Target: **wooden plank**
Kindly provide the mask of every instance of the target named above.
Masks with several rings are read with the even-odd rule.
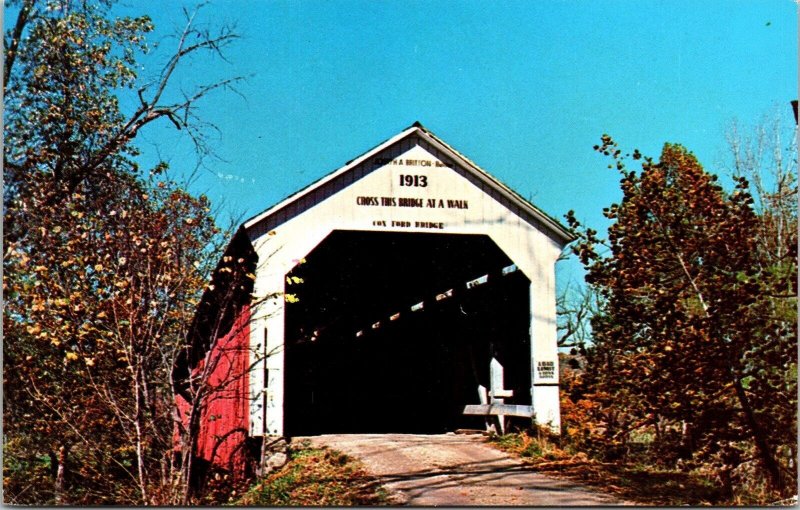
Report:
[[[463,414],[468,415],[481,415],[486,416],[493,415],[502,416],[532,417],[534,413],[532,406],[523,405],[501,404],[492,404],[488,405],[466,405],[463,411]]]
[[[513,390],[499,389],[495,389],[490,392],[490,396],[493,398],[502,398],[513,397]]]
[[[489,403],[493,405],[504,405],[504,400],[499,394],[505,391],[504,389],[504,369],[503,367],[496,358],[492,357],[490,364],[490,390],[489,394],[491,398]],[[505,428],[506,422],[505,417],[505,413],[499,412],[497,414],[497,419],[500,429],[500,434],[505,434]]]
[[[485,387],[479,384],[478,389],[479,400],[482,405],[487,405],[488,401],[487,392]]]
[[[503,389],[504,369],[497,359],[493,357],[490,362],[490,396],[494,396],[495,392]],[[502,400],[490,403],[503,404]]]

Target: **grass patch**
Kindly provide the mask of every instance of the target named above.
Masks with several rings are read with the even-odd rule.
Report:
[[[569,454],[559,448],[545,437],[538,437],[529,435],[526,431],[501,435],[494,435],[490,436],[490,441],[493,445],[502,450],[527,460],[532,463],[558,460],[570,457]]]
[[[553,476],[569,479],[635,503],[647,505],[670,506],[690,505],[694,506],[731,504],[725,498],[722,489],[710,478],[696,473],[659,469],[639,464],[613,463],[600,462],[590,458],[584,453],[571,454],[546,439],[530,436],[525,432],[490,437],[490,444],[520,458],[534,470]]]
[[[290,447],[289,462],[281,469],[256,482],[240,499],[230,504],[237,506],[339,506],[366,505],[371,506],[387,504],[387,494],[379,485],[376,480],[367,474],[360,462],[339,452],[325,448],[312,448],[303,445]]]

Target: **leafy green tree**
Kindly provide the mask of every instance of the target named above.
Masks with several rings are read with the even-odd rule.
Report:
[[[727,194],[687,150],[679,146],[666,145],[658,162],[644,157],[640,173],[628,170],[620,150],[607,135],[596,149],[611,158],[621,177],[622,200],[603,211],[611,222],[607,242],[597,237],[597,232],[582,227],[571,212],[567,219],[581,236],[573,249],[587,269],[587,282],[599,292],[602,312],[592,320],[594,346],[588,370],[596,373],[595,392],[606,396],[603,406],[618,413],[607,413],[606,433],[618,439],[643,426],[659,428],[666,422],[682,425],[684,455],[718,459],[726,474],[750,453],[742,444],[750,444],[774,488],[786,487],[784,473],[793,469],[780,463],[778,450],[785,442],[772,440],[774,424],[791,427],[775,406],[765,406],[766,386],[785,385],[792,377],[790,363],[796,349],[796,332],[787,331],[763,310],[763,297],[771,292],[772,278],[758,256],[758,234],[761,218],[755,213],[747,179],[739,178],[734,192]],[[768,360],[757,356],[768,344],[771,354]],[[637,150],[632,159],[643,160]],[[785,341],[772,342],[777,335]],[[765,332],[775,330],[772,338]]]
[[[163,118],[189,133],[202,150],[202,133],[193,121],[196,102],[213,90],[230,86],[236,79],[198,85],[195,92],[173,103],[167,102],[170,80],[186,56],[201,52],[217,53],[237,36],[225,28],[216,33],[195,29],[191,12],[173,55],[154,83],[141,85],[136,72],[137,59],[148,50],[145,40],[154,27],[148,17],[111,18],[109,2],[83,2],[67,0],[27,0],[10,4],[18,18],[5,37],[4,252],[4,486],[7,502],[35,504],[173,504],[182,500],[189,475],[173,457],[174,405],[171,375],[175,360],[182,352],[195,305],[208,282],[209,256],[221,241],[206,198],[191,196],[166,176],[164,163],[143,174],[138,167],[133,141],[144,126]],[[133,112],[122,112],[119,96],[132,92],[139,101]]]
[[[27,235],[25,244],[15,244],[7,254],[6,363],[6,432],[12,436],[35,435],[31,453],[68,452],[75,469],[68,472],[78,502],[144,501],[154,480],[149,477],[171,467],[172,436],[170,376],[171,361],[179,350],[198,296],[206,281],[199,266],[216,233],[204,199],[196,199],[168,184],[151,186],[112,176],[104,188],[83,196],[78,193],[39,221],[38,235]]]
[[[797,357],[797,287],[798,207],[796,126],[787,109],[782,116],[779,111],[768,115],[753,127],[744,131],[734,122],[728,133],[729,159],[725,169],[734,177],[745,177],[748,181],[758,219],[756,237],[757,255],[761,272],[760,290],[751,311],[767,318],[765,329],[759,332],[761,342],[756,342],[748,356],[748,362],[759,377],[747,377],[744,382],[753,393],[758,416],[765,422],[772,441],[780,446],[783,465],[796,466],[791,460],[797,458]],[[796,471],[794,467],[784,474],[794,479]]]

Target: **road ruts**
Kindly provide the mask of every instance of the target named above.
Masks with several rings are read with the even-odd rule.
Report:
[[[377,477],[389,492],[394,503],[417,506],[592,506],[617,506],[631,504],[580,486],[572,482],[553,478],[527,469],[522,462],[486,444],[481,435],[347,434],[297,438],[293,441],[308,439],[314,446],[326,446],[360,459],[370,473]]]

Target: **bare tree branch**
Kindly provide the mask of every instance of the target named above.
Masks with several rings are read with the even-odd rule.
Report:
[[[34,0],[25,0],[18,14],[17,18],[10,40],[5,41],[6,52],[5,57],[3,84],[4,95],[15,62],[22,34],[30,19],[36,15],[33,8]]]

